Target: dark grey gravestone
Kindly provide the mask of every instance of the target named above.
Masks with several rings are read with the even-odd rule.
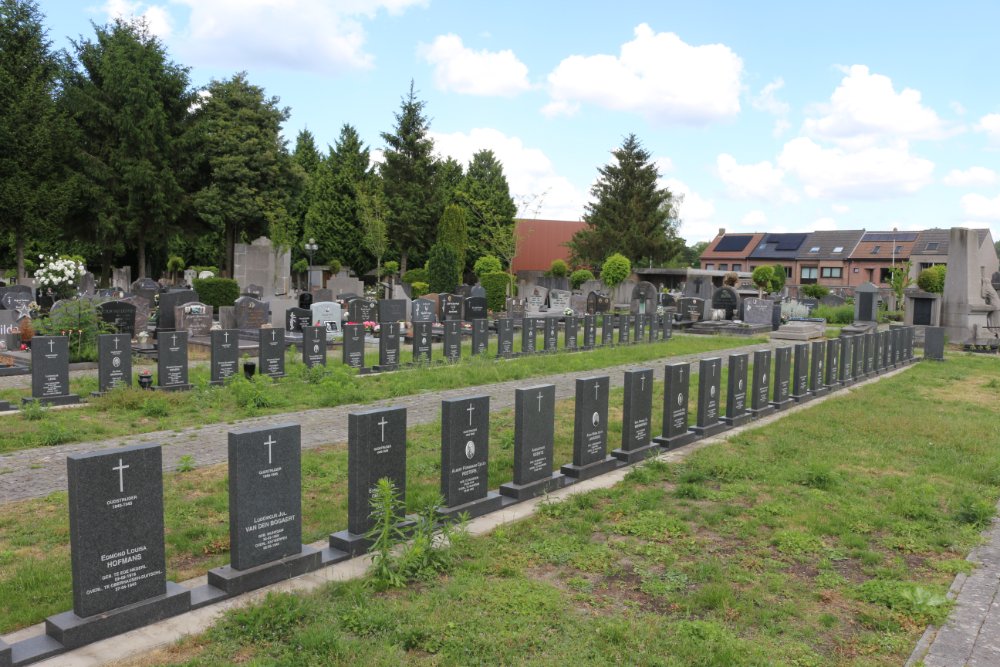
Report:
[[[587,350],[592,349],[596,346],[597,335],[596,320],[596,315],[585,315],[583,318],[583,322],[584,338],[583,349]]]
[[[675,308],[677,304],[676,299],[672,294],[665,292],[661,292],[658,297],[658,305],[667,308]]]
[[[685,362],[666,364],[665,369],[664,395],[662,410],[662,435],[653,439],[657,444],[668,450],[677,448],[693,441],[698,437],[688,426],[689,383],[690,379],[690,364]]]
[[[156,388],[162,390],[187,390],[191,388],[188,378],[188,341],[186,332],[162,332],[157,341],[157,383]]]
[[[487,316],[487,302],[485,297],[477,296],[470,296],[464,300],[464,320],[469,322],[479,319],[485,319]]]
[[[11,667],[12,663],[12,648],[2,640],[0,640],[0,667]]]
[[[270,322],[268,303],[250,296],[241,296],[234,302],[235,324],[235,328],[244,331],[248,331],[260,329],[266,322]]]
[[[411,322],[415,323],[422,322],[428,322],[432,323],[436,321],[436,304],[430,300],[422,298],[417,298],[411,304]]]
[[[648,316],[649,320],[649,331],[648,338],[649,342],[656,342],[659,338],[661,330],[662,332],[661,318],[665,316],[654,313]]]
[[[632,320],[633,330],[633,343],[640,343],[645,342],[645,331],[647,315],[640,313],[630,315]]]
[[[406,492],[406,434],[407,414],[405,408],[392,407],[348,414],[348,529],[329,535],[329,546],[352,555],[363,553],[371,546],[371,540],[365,536],[374,526],[371,501],[379,480],[385,478],[392,482],[401,501],[405,504]]]
[[[854,383],[853,374],[853,347],[854,341],[852,336],[842,336],[840,339],[840,382],[842,386],[848,386]]]
[[[285,355],[285,331],[280,329],[272,328],[259,329],[258,338],[258,358],[257,373],[274,378],[284,377],[285,373],[284,369]]]
[[[792,385],[791,381],[792,347],[784,346],[775,349],[774,384],[772,405],[778,410],[782,410],[790,406],[792,402],[790,396]]]
[[[878,298],[878,288],[869,281],[855,288],[855,306],[854,321],[877,322]]]
[[[476,517],[500,508],[503,500],[498,493],[488,491],[489,396],[478,396],[469,398],[442,400],[442,433],[441,494],[444,498],[445,507],[439,509],[440,515],[452,517],[466,511],[470,517]]]
[[[713,293],[711,300],[711,308],[718,310],[725,310],[725,320],[733,320],[739,312],[740,304],[740,298],[737,292],[734,288],[727,286],[717,288]]]
[[[809,392],[809,343],[799,343],[794,346],[794,358],[793,381],[791,398],[798,403],[808,402],[812,398]]]
[[[894,365],[898,366],[902,365],[903,355],[903,343],[902,330],[899,328],[894,328],[889,330],[894,338],[893,343],[893,353]]]
[[[302,341],[302,361],[309,368],[319,365],[325,366],[327,362],[326,329],[325,326],[302,326],[302,332],[303,336]],[[348,345],[348,335],[345,326],[344,342],[345,356]],[[363,337],[362,339],[362,349],[363,347]]]
[[[489,335],[488,320],[484,318],[472,319],[472,330],[471,353],[473,356],[485,354],[487,352],[489,341]]]
[[[381,371],[394,370],[399,367],[400,359],[400,321],[390,321],[381,324],[379,342],[379,362],[378,367],[374,370]]]
[[[237,375],[239,371],[239,332],[235,330],[220,330],[210,331],[210,384],[222,384],[228,379]]]
[[[858,381],[864,378],[864,340],[861,335],[854,336],[852,353],[853,361],[853,367],[852,376]]]
[[[128,303],[135,306],[135,313],[134,330],[136,335],[147,331],[149,318],[151,312],[149,302],[144,298],[132,295],[120,300],[124,303]]]
[[[149,278],[140,278],[132,283],[130,287],[130,293],[145,300],[150,308],[155,304],[155,298],[160,292],[160,285],[155,281]]]
[[[913,309],[913,324],[928,326],[932,324],[933,316],[933,307],[936,299],[930,298],[926,298],[912,297]]]
[[[613,339],[615,317],[609,313],[604,313],[602,317],[601,346],[608,346],[613,345],[614,340]]]
[[[46,405],[66,405],[79,403],[80,399],[78,395],[69,393],[69,339],[65,336],[34,336],[31,342],[31,359],[32,397],[22,399],[23,403],[38,401]]]
[[[365,330],[364,325],[360,323],[354,324],[345,324],[342,345],[342,363],[346,366],[357,369],[360,371],[365,368]]]
[[[882,373],[889,370],[891,366],[891,340],[889,331],[878,332],[881,337],[881,344],[880,346],[882,359],[881,366]]]
[[[908,364],[914,360],[914,347],[916,332],[915,327],[909,326],[906,330],[907,356]]]
[[[701,298],[693,297],[682,297],[678,303],[678,311],[681,315],[681,319],[687,321],[697,321],[704,318],[705,300]]]
[[[564,349],[571,351],[577,350],[578,346],[578,338],[579,322],[576,316],[571,315],[564,318]]]
[[[573,293],[570,299],[570,307],[578,318],[586,314],[587,306],[587,297],[580,293]]]
[[[558,319],[554,317],[544,317],[543,349],[547,353],[553,353],[557,351],[558,335]]]
[[[866,377],[871,377],[875,374],[874,369],[874,354],[875,346],[874,342],[875,336],[874,332],[870,332],[862,335],[864,342],[864,356],[863,369]]]
[[[536,338],[537,328],[536,326],[537,318],[524,317],[522,328],[522,334],[521,355],[527,355],[534,354],[536,350]]]
[[[763,324],[772,325],[774,306],[774,302],[768,299],[752,297],[743,300],[743,321],[748,324]]]
[[[710,437],[731,427],[720,420],[721,369],[722,365],[720,357],[699,360],[699,383],[698,408],[695,425],[692,430],[700,437]]]
[[[660,323],[661,327],[661,334],[660,336],[662,340],[669,340],[672,336],[672,332],[673,314],[669,311],[663,315]]]
[[[722,419],[723,423],[734,427],[743,425],[751,420],[751,416],[747,411],[748,371],[749,355],[745,353],[731,354],[728,361],[727,398],[726,414]]]
[[[610,384],[608,375],[575,379],[575,409],[573,463],[561,466],[561,472],[566,476],[579,480],[588,479],[617,468],[617,459],[607,455],[607,437],[608,403]]]
[[[873,352],[873,374],[879,374],[882,372],[882,337],[881,332],[875,331],[872,332]]]
[[[412,359],[414,363],[426,363],[431,361],[432,357],[432,329],[433,325],[430,321],[412,322]]]
[[[592,291],[587,295],[586,312],[589,314],[605,313],[610,311],[611,303],[609,297],[599,292]]]
[[[624,395],[622,423],[622,446],[611,453],[615,458],[628,464],[656,455],[659,451],[659,444],[653,442],[652,423],[653,369],[626,370],[624,374]]]
[[[207,336],[213,325],[213,307],[199,302],[190,302],[175,308],[175,330],[186,332],[190,338],[197,336]]]
[[[348,301],[348,321],[357,324],[363,324],[366,322],[375,322],[377,317],[377,302],[371,299],[357,298]]]
[[[406,299],[384,299],[377,302],[377,310],[378,320],[380,323],[393,322],[403,322],[406,318]]]
[[[172,331],[176,329],[175,311],[176,307],[184,304],[198,301],[198,294],[193,290],[173,290],[175,291],[164,292],[159,294],[158,312],[157,319],[157,331]]]
[[[509,318],[502,318],[495,321],[497,330],[498,341],[497,348],[497,358],[509,358],[513,356],[514,352],[514,320]]]
[[[927,327],[924,331],[924,359],[939,361],[944,361],[945,343],[945,329],[942,327]]]
[[[627,314],[620,314],[618,317],[618,345],[626,345],[630,344],[632,319],[631,315]]]
[[[809,391],[814,396],[823,396],[827,393],[824,367],[826,363],[826,351],[827,341],[823,340],[813,341],[812,348],[812,354],[809,355]]]
[[[826,371],[825,385],[828,391],[836,391],[841,387],[840,380],[840,349],[841,343],[840,339],[832,339],[827,342]]]
[[[751,400],[749,412],[754,419],[759,419],[773,412],[774,408],[770,403],[771,355],[771,350],[756,350],[754,354],[752,387],[751,392]]]
[[[231,431],[228,436],[230,565],[209,570],[208,583],[232,596],[291,578],[319,568],[321,564],[321,553],[317,548],[302,545],[301,514],[301,433],[299,424],[283,424],[272,426]]]
[[[73,587],[73,610],[48,618],[45,632],[68,650],[187,611],[190,607],[190,590],[166,581],[165,566],[162,470],[161,448],[157,445],[139,445],[99,453],[73,454],[67,457],[71,559]]]
[[[479,297],[486,298],[487,295],[486,290],[482,285],[476,284],[470,288],[468,296],[471,297]]]
[[[119,387],[132,387],[132,367],[131,338],[129,334],[122,333],[120,334],[102,334],[97,336],[98,356],[98,368],[99,392],[103,393]]]
[[[130,338],[136,334],[136,305],[124,301],[114,300],[104,302],[96,306],[97,311],[101,321],[109,325],[116,332],[122,334],[128,334]]]
[[[447,362],[458,362],[461,357],[461,353],[462,349],[461,342],[462,333],[461,328],[461,321],[457,318],[443,321],[443,343],[444,357]]]
[[[515,389],[514,469],[512,482],[500,485],[500,493],[504,496],[518,500],[525,500],[559,488],[564,480],[564,475],[553,471],[555,386],[550,384]]]
[[[455,320],[462,320],[462,315],[463,297],[457,294],[439,294],[439,318],[442,321]]]

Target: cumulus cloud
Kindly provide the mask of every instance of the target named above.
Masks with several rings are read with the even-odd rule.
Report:
[[[943,183],[948,186],[959,187],[989,186],[995,184],[998,180],[998,175],[996,171],[988,168],[977,166],[973,166],[966,170],[952,170],[943,178]]]
[[[282,0],[171,0],[188,9],[187,25],[175,32],[176,46],[183,59],[193,59],[222,67],[243,68],[254,66],[316,71],[326,73],[372,68],[374,57],[365,50],[366,34],[363,22],[372,20],[381,12],[398,14],[413,6],[426,6],[427,0]]]
[[[964,213],[968,216],[978,219],[996,220],[1000,220],[1000,195],[993,198],[989,198],[979,194],[966,194],[961,198],[960,203]]]
[[[169,38],[172,33],[172,22],[169,14],[163,6],[155,5],[147,5],[142,2],[125,0],[108,0],[102,7],[109,20],[119,18],[127,20],[140,19],[145,22],[151,34],[163,39]]]
[[[934,164],[929,160],[912,155],[906,142],[899,142],[887,147],[870,147],[854,151],[847,151],[841,148],[824,148],[805,136],[786,142],[778,158],[777,165],[801,181],[807,196],[826,198],[858,198],[877,199],[911,194],[931,183]]]
[[[547,77],[551,101],[542,111],[549,116],[573,114],[585,103],[612,110],[636,113],[655,121],[700,124],[733,117],[741,111],[739,100],[743,62],[727,45],[717,44],[694,46],[686,43],[674,33],[657,33],[645,22],[635,28],[633,40],[623,44],[618,55],[573,55],[563,60]]]
[[[994,141],[1000,141],[1000,113],[988,114],[982,117],[976,126],[976,130],[987,133],[990,139]]]
[[[475,153],[483,149],[491,149],[503,166],[514,201],[526,201],[528,210],[521,213],[542,218],[569,220],[581,220],[586,196],[566,178],[558,174],[550,159],[542,150],[525,146],[520,138],[508,136],[494,128],[475,128],[468,132],[442,133],[430,133],[438,153],[443,156],[450,156],[466,165]]]
[[[844,70],[845,76],[833,93],[828,104],[818,105],[815,110],[821,115],[807,119],[804,126],[807,134],[814,137],[856,147],[870,145],[884,139],[939,139],[948,136],[949,132],[944,123],[934,110],[923,105],[920,91],[908,87],[897,93],[890,78],[880,74],[871,73],[866,65],[854,65]]]
[[[845,214],[850,211],[850,207],[846,205],[842,204],[832,204],[831,209],[836,213],[841,214]]]
[[[661,178],[658,182],[659,187],[667,187],[674,196],[680,200],[677,210],[681,220],[679,234],[689,244],[701,241],[710,241],[715,237],[718,230],[715,221],[715,207],[714,203],[695,192],[686,184],[675,178]]]
[[[744,229],[755,231],[763,229],[767,222],[767,216],[762,210],[753,210],[745,214],[741,220],[741,224]]]
[[[828,230],[836,230],[838,227],[837,221],[831,217],[822,217],[813,221],[811,228],[813,231]]]
[[[510,50],[492,52],[484,50],[478,51],[465,47],[461,38],[453,33],[436,37],[432,44],[419,46],[418,53],[434,67],[434,84],[441,90],[471,95],[511,97],[530,89],[527,66]]]
[[[734,197],[744,199],[760,199],[772,202],[795,202],[799,197],[783,184],[785,172],[768,161],[743,165],[739,164],[734,157],[728,154],[719,154],[716,164],[718,175],[726,186],[729,194]]]

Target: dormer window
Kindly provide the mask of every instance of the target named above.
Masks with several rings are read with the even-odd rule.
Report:
[[[895,247],[895,253],[897,254],[901,254],[903,250],[903,246],[899,245]]]
[[[879,253],[881,246],[877,245],[876,245],[872,248],[871,253],[872,255],[876,255]]]

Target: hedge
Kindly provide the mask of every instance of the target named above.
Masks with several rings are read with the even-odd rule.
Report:
[[[480,277],[480,283],[486,291],[487,306],[490,311],[497,312],[505,311],[506,307],[507,287],[511,285],[511,292],[513,295],[514,276],[504,272],[494,272],[485,274]]]
[[[227,306],[232,306],[241,293],[236,279],[213,277],[214,278],[197,279],[193,280],[193,288],[197,293],[200,301],[215,308],[217,313],[220,307]]]

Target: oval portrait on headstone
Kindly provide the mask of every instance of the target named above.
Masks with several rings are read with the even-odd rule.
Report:
[[[594,427],[595,427],[599,426],[600,422],[600,417],[599,413],[595,411],[592,416],[592,423]]]
[[[743,390],[744,386],[744,381],[743,379],[739,379],[738,384],[738,388],[739,390]]]
[[[318,343],[314,343],[314,345],[313,349],[314,353],[318,353],[318,349],[319,349]]]
[[[465,448],[465,454],[467,458],[471,460],[475,455],[475,450],[476,450],[474,442],[471,440],[466,443]]]
[[[768,381],[768,377],[766,373],[765,372],[762,376],[762,382],[765,386],[766,385]]]
[[[426,344],[427,340],[426,336],[422,336],[424,337],[421,337],[421,344]]]
[[[710,389],[710,397],[714,398],[716,393],[716,389],[713,385]]]
[[[678,392],[676,401],[678,406],[683,406],[684,402],[684,398],[683,393],[679,393]]]
[[[119,357],[114,357],[112,361],[112,365],[116,368],[120,367],[121,363],[121,358]]]

